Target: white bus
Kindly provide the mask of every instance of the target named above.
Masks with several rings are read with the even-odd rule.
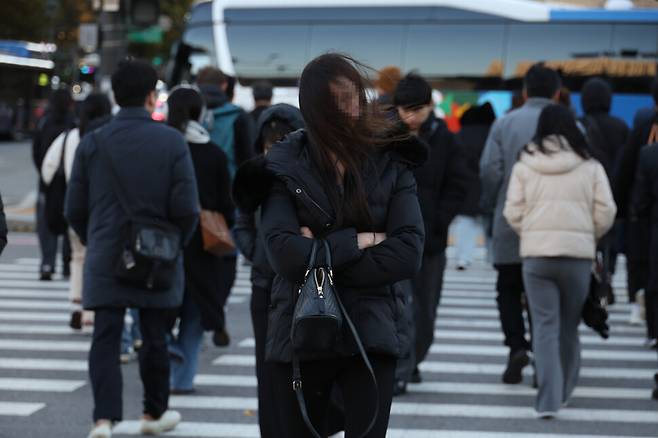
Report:
[[[611,10],[561,6],[529,0],[215,0],[196,3],[190,12],[182,39],[175,49],[168,76],[169,84],[192,80],[199,68],[211,64],[238,79],[235,102],[247,108],[253,105],[249,86],[256,80],[270,80],[275,86],[275,100],[296,104],[297,94],[296,84],[304,66],[313,57],[331,50],[347,53],[376,69],[390,65],[397,65],[405,72],[414,70],[429,79],[435,88],[442,91],[440,106],[447,116],[464,105],[486,99],[492,101],[498,113],[504,112],[509,103],[511,90],[519,89],[524,72],[534,62],[545,61],[561,70],[566,84],[574,93],[574,104],[578,108],[578,90],[586,78],[593,75],[609,76],[616,90],[613,111],[628,120],[634,108],[651,104],[646,91],[651,78],[655,76],[658,57],[658,9]]]

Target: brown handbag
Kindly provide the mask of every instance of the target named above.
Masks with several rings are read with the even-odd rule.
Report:
[[[202,236],[204,250],[218,257],[234,252],[236,247],[225,219],[221,213],[209,210],[202,209],[200,215],[200,225]]]

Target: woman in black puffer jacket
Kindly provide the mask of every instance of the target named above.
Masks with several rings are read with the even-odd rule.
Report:
[[[360,436],[367,428],[377,403],[379,408],[375,424],[366,437],[385,438],[391,405],[396,359],[401,347],[396,325],[401,307],[396,299],[400,281],[413,277],[419,268],[424,240],[424,229],[411,167],[424,161],[428,152],[416,139],[404,137],[386,139],[385,132],[392,132],[390,123],[366,103],[365,82],[354,61],[342,55],[326,54],[307,64],[300,81],[300,106],[307,128],[291,134],[272,148],[265,160],[259,189],[236,190],[236,203],[241,204],[239,192],[263,195],[261,226],[269,259],[276,274],[272,288],[267,331],[266,360],[273,363],[273,377],[278,397],[277,407],[283,436],[299,438],[312,436],[304,424],[292,387],[292,369],[291,326],[298,286],[304,277],[314,239],[322,239],[328,243],[332,254],[336,289],[365,347],[378,384],[378,402],[366,367],[359,355],[353,336],[345,323],[337,347],[328,357],[301,361],[303,391],[312,423],[325,437],[327,403],[334,383],[341,389],[345,407],[345,429],[348,436]],[[318,252],[317,266],[324,266],[324,253]]]

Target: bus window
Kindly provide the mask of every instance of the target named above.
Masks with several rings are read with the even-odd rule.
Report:
[[[518,64],[530,61],[568,60],[580,57],[593,57],[604,56],[610,51],[611,31],[611,25],[586,24],[580,23],[576,25],[572,24],[510,24],[508,35],[506,52],[505,73],[506,77],[511,77],[515,75]]]
[[[658,57],[658,26],[654,25],[634,25],[618,25],[614,26],[612,46],[612,51],[621,56],[622,51],[628,52],[627,56],[635,56],[631,53],[636,52],[638,57]]]
[[[310,57],[314,57],[329,51],[337,51],[346,53],[367,65],[377,69],[389,65],[402,65],[402,51],[405,27],[401,25],[372,24],[374,25],[319,25],[313,26],[312,31],[310,50]]]
[[[260,78],[274,79],[279,78],[296,78],[300,76],[307,59],[307,51],[309,27],[302,25],[239,25],[227,24],[227,31],[228,41],[236,73],[241,79]]]
[[[212,22],[212,2],[207,2],[205,3],[201,3],[196,6],[192,8],[188,22],[188,26],[192,26],[200,24],[207,24]]]
[[[182,42],[189,47],[189,56],[188,61],[190,65],[190,69],[189,73],[195,76],[198,70],[208,65],[217,65],[217,60],[215,46],[213,36],[213,29],[211,24],[206,25],[194,26],[188,27],[183,36]]]
[[[438,24],[434,25],[410,25],[409,27],[403,66],[405,70],[417,70],[426,77],[478,77],[485,76],[489,73],[500,73],[500,66],[503,58],[504,36],[504,25],[494,24],[473,25],[467,24]]]

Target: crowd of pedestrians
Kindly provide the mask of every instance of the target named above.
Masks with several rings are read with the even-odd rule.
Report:
[[[63,274],[71,277],[71,328],[94,327],[89,363],[94,404],[91,438],[110,438],[113,424],[123,419],[120,362],[136,349],[145,398],[140,432],[154,435],[173,429],[182,418],[168,406],[169,394],[191,394],[206,331],[218,347],[231,343],[224,309],[235,279],[239,252],[251,266],[251,314],[255,343],[259,423],[262,437],[326,436],[344,430],[348,436],[385,437],[393,398],[423,380],[419,369],[433,344],[450,234],[455,238],[456,269],[469,272],[479,242],[485,245],[497,274],[497,304],[509,360],[500,379],[508,385],[522,382],[524,368],[533,364],[538,392],[535,407],[539,418],[554,418],[568,402],[579,380],[580,354],[578,330],[586,300],[598,290],[592,282],[611,284],[618,253],[626,253],[631,324],[640,324],[646,308],[648,346],[655,346],[658,329],[658,274],[651,269],[658,259],[658,151],[658,119],[656,108],[640,111],[631,129],[609,113],[613,91],[606,81],[594,77],[582,88],[583,117],[577,118],[557,72],[539,63],[529,68],[513,109],[498,119],[490,102],[472,106],[461,115],[459,132],[454,134],[436,113],[432,87],[422,76],[386,66],[371,86],[364,66],[348,56],[328,53],[313,60],[304,69],[299,82],[299,107],[272,103],[273,85],[263,81],[253,85],[255,108],[250,114],[231,102],[234,80],[213,66],[200,69],[194,84],[177,86],[168,93],[166,124],[149,117],[155,107],[157,74],[149,64],[133,60],[122,61],[111,78],[117,112],[112,116],[110,99],[101,94],[88,95],[75,118],[70,93],[57,90],[34,138],[33,157],[40,175],[37,220],[42,256],[40,279],[53,278],[58,240],[62,241]],[[220,254],[208,249],[207,234],[213,231],[201,212],[212,212],[231,230],[234,244]],[[68,225],[63,231],[52,214],[59,201]],[[0,247],[6,242],[6,226],[0,226]],[[597,261],[605,275],[591,277]],[[658,109],[658,80],[651,89]],[[371,87],[380,94],[376,102],[368,98]],[[309,284],[315,292],[306,299]]]

